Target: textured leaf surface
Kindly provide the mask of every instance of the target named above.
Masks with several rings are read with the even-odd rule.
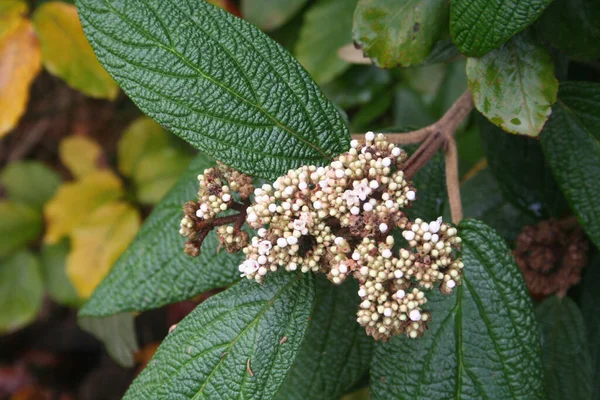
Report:
[[[354,15],[353,36],[355,42],[361,46],[366,56],[370,58],[379,66],[383,68],[417,65],[425,61],[432,51],[437,42],[447,36],[448,24],[448,0],[408,0],[404,1],[390,0],[361,0],[358,4]]]
[[[479,57],[498,47],[517,33],[523,30],[537,19],[552,0],[451,0],[450,31],[454,41],[460,50],[466,55]]]
[[[85,317],[77,319],[79,326],[84,330],[92,334],[104,344],[109,355],[123,367],[132,367],[134,364],[133,354],[138,351],[138,345],[135,332],[134,315],[127,313],[123,313],[111,316],[98,318],[94,317]]]
[[[495,176],[506,199],[510,201],[522,210],[538,218],[559,217],[568,207],[565,200],[560,191],[545,160],[541,146],[538,141],[528,137],[508,135],[481,116],[477,119],[483,146],[490,170]]]
[[[340,286],[335,286],[321,275],[316,280],[316,303],[311,319],[309,330],[294,364],[275,398],[279,400],[314,400],[337,399],[359,381],[369,368],[374,341],[355,320],[359,302],[357,281],[350,279]]]
[[[600,204],[598,200],[600,196],[600,130],[600,118],[597,113],[600,106],[600,85],[595,83],[566,83],[561,85],[559,100],[553,109],[553,114],[541,137],[542,146],[547,160],[558,184],[583,228],[596,247],[600,249]]]
[[[587,341],[585,324],[581,312],[573,300],[568,297],[561,299],[553,297],[547,299],[536,308],[536,315],[540,328],[542,340],[542,351],[545,374],[547,400],[574,400],[591,399],[593,381],[592,374],[592,360]]]
[[[197,197],[198,186],[197,175],[215,164],[210,158],[202,154],[197,156],[181,179],[157,206],[145,221],[133,242],[113,267],[110,273],[80,311],[81,316],[105,316],[127,311],[143,311],[190,298],[207,290],[228,285],[239,279],[238,267],[244,255],[238,254],[233,255],[223,251],[217,255],[218,239],[212,232],[203,243],[201,253],[197,258],[189,257],[183,253],[184,238],[178,234],[179,222],[183,216],[182,207],[184,203]]]
[[[284,379],[299,350],[307,328],[314,300],[314,281],[310,274],[280,273],[268,276],[263,286],[252,281],[244,280],[231,288],[210,298],[201,304],[180,323],[161,345],[147,367],[133,383],[124,398],[129,399],[159,398],[164,399],[269,399],[273,397]],[[280,344],[282,337],[287,337],[287,341]]]
[[[21,251],[6,259],[0,260],[0,311],[0,333],[5,333],[13,331],[33,321],[41,305],[43,292],[43,285],[40,273],[38,260],[28,251]]]
[[[231,166],[250,174],[273,179],[290,169],[305,164],[322,163],[349,148],[349,135],[343,119],[293,57],[254,26],[216,7],[199,0],[168,1],[158,0],[79,0],[78,4],[84,29],[99,59],[124,90],[144,112],[193,145]]]
[[[337,50],[352,41],[352,19],[357,0],[321,0],[313,5],[304,15],[304,20],[294,52],[299,61],[319,84],[327,83],[335,77],[345,71],[350,65],[338,57]]]
[[[61,182],[60,177],[57,173],[50,169],[40,162],[32,161],[20,161],[11,163],[4,168],[0,174],[0,183],[6,193],[8,198],[16,202],[24,203],[37,209],[41,209],[46,202],[53,196]]]
[[[81,178],[90,173],[99,169],[99,163],[102,152],[102,148],[95,142],[91,139],[80,135],[67,137],[61,141],[59,147],[59,154],[61,161],[69,170],[76,179]]]
[[[262,30],[269,31],[278,28],[286,22],[306,4],[307,0],[288,0],[284,1],[276,0],[243,0],[241,3],[241,11],[244,19],[257,26]]]
[[[463,283],[452,296],[444,296],[437,290],[428,295],[432,321],[424,337],[416,340],[410,340],[403,336],[394,337],[390,342],[376,345],[371,374],[372,394],[373,399],[447,399],[451,398],[474,399],[544,399],[543,378],[538,330],[530,299],[525,284],[508,248],[500,237],[490,228],[477,220],[464,220],[459,227],[459,233],[463,240],[462,255],[465,266]]]
[[[600,257],[596,256],[594,260],[590,264],[584,277],[582,299],[581,297],[582,312],[586,326],[587,340],[592,360],[594,382],[600,382],[600,339],[600,309],[600,292],[597,287],[600,287]],[[596,384],[593,387],[592,400],[596,400],[600,399],[600,385]]]
[[[498,49],[491,52],[480,58],[469,58],[467,62],[468,85],[473,95],[475,107],[494,124],[511,133],[533,136],[537,136],[542,129],[551,113],[551,106],[555,102],[558,89],[558,82],[554,75],[554,67],[550,56],[544,47],[534,42],[529,35],[520,35]]]
[[[40,255],[41,259],[42,273],[45,287],[50,297],[55,301],[60,304],[73,307],[77,307],[81,305],[82,301],[66,274],[67,256],[70,250],[69,242],[63,239],[60,243],[50,245],[46,244],[42,247]]]
[[[97,60],[83,32],[75,6],[61,2],[47,2],[36,8],[33,18],[34,25],[41,44],[44,66],[51,73],[59,77],[72,87],[92,97],[108,99],[115,99],[118,93],[118,86]]]
[[[139,228],[140,222],[139,212],[129,204],[122,202],[111,202],[100,207],[85,218],[71,233],[72,248],[67,259],[67,274],[81,298],[88,298],[96,287],[108,273],[113,265],[135,236]]]
[[[3,200],[0,204],[0,257],[4,257],[16,250],[26,245],[30,242],[39,237],[42,231],[42,220],[40,212],[24,204]]]

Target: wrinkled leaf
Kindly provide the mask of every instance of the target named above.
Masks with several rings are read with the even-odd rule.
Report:
[[[55,195],[44,207],[44,214],[47,225],[45,236],[45,241],[49,243],[55,243],[64,236],[69,234],[86,219],[89,214],[104,204],[120,198],[123,194],[122,184],[119,178],[106,169],[87,174],[82,180],[63,184],[58,190]]]
[[[140,219],[138,211],[127,203],[119,202],[112,202],[102,206],[86,217],[71,233],[72,248],[67,259],[67,274],[81,298],[88,298],[96,287],[108,273],[113,265],[119,257],[127,248],[139,229]]]
[[[6,192],[9,199],[18,202],[23,203],[40,210],[46,202],[53,196],[61,182],[60,176],[40,162],[34,161],[20,161],[8,164],[0,173],[0,183]]]
[[[421,64],[428,58],[438,41],[448,36],[448,0],[407,0],[403,1],[389,0],[360,0],[354,14],[353,34],[354,42],[361,46],[366,55],[382,68],[404,67]]]
[[[387,343],[377,343],[374,356],[371,377],[372,399],[447,399],[451,398],[524,399],[544,399],[543,375],[538,330],[530,298],[520,272],[512,257],[511,251],[493,230],[477,220],[463,220],[459,226],[459,234],[463,240],[462,257],[465,265],[463,281],[454,294],[447,296],[436,290],[428,294],[428,307],[431,312],[432,320],[423,338],[411,340],[404,336],[397,336]]]
[[[134,365],[134,354],[139,348],[135,332],[134,315],[127,313],[111,316],[99,318],[93,317],[84,317],[78,319],[78,324],[83,330],[92,334],[104,344],[109,355],[120,365],[124,367],[129,368]]]
[[[356,322],[356,314],[360,300],[357,294],[358,286],[356,280],[350,279],[341,286],[334,285],[321,275],[316,280],[316,303],[306,338],[286,379],[282,385],[275,399],[280,400],[304,400],[337,399],[356,384],[369,368],[374,339],[367,336],[363,327]]]
[[[308,71],[318,84],[323,84],[328,82],[345,71],[351,65],[337,57],[337,50],[352,41],[352,19],[357,0],[321,0],[311,6],[304,16],[304,20],[294,53],[298,60]]]
[[[467,74],[469,88],[473,95],[475,107],[494,124],[509,132],[536,137],[539,134],[551,113],[551,106],[555,102],[558,89],[558,82],[554,75],[554,67],[550,56],[544,47],[536,43],[527,35],[520,35],[498,49],[491,52],[480,58],[469,58],[467,62]]]
[[[282,383],[300,348],[306,331],[314,299],[314,280],[310,274],[281,273],[268,276],[263,286],[248,280],[244,280],[231,288],[210,298],[202,303],[180,323],[161,345],[147,367],[131,385],[124,399],[145,399],[149,398],[172,399],[206,399],[210,398],[231,399],[269,399],[273,397]],[[280,344],[285,336],[287,341]]]
[[[44,66],[52,74],[64,80],[70,86],[91,97],[107,99],[115,99],[118,93],[118,86],[99,63],[83,32],[75,6],[61,2],[49,2],[43,4],[36,9],[32,19],[41,44]]]
[[[167,132],[160,125],[150,118],[146,117],[141,117],[134,121],[124,132],[117,145],[118,167],[120,172],[127,177],[131,177],[136,169],[140,161],[143,159],[144,155],[158,151],[167,146],[169,141]]]
[[[175,186],[156,207],[144,223],[133,242],[117,262],[107,277],[80,311],[80,315],[89,316],[106,316],[127,311],[143,311],[190,298],[207,290],[228,285],[239,279],[238,267],[243,257],[242,253],[233,255],[223,251],[217,254],[218,240],[213,232],[203,242],[201,254],[196,258],[185,255],[183,251],[184,238],[178,234],[179,222],[183,216],[182,207],[184,203],[197,197],[198,186],[197,175],[214,165],[214,161],[201,153],[194,160]]]
[[[241,11],[244,19],[257,26],[264,31],[270,31],[279,27],[285,23],[306,4],[307,0],[288,0],[284,1],[276,0],[243,0],[241,3]]]
[[[349,147],[349,134],[342,117],[326,99],[308,75],[288,53],[254,26],[214,6],[194,0],[173,1],[151,0],[143,2],[119,1],[79,0],[78,4],[84,29],[101,62],[142,110],[168,129],[209,154],[233,167],[250,174],[266,178],[275,178],[289,169],[305,164],[323,163]],[[125,40],[123,30],[128,33]]]
[[[77,179],[82,178],[86,175],[99,169],[99,163],[102,153],[102,149],[95,141],[83,136],[69,136],[61,141],[59,147],[59,154],[61,161],[70,171],[73,176]]]
[[[27,205],[10,201],[2,200],[0,203],[0,258],[4,257],[16,250],[27,245],[30,242],[38,238],[42,231],[42,218],[39,211]]]
[[[509,40],[512,36],[521,31],[536,20],[552,0],[452,0],[450,10],[450,31],[454,42],[463,53],[469,56],[480,57],[484,55]]]
[[[541,333],[542,351],[545,374],[547,400],[574,400],[591,399],[593,382],[592,371],[592,362],[587,341],[585,324],[581,312],[573,300],[568,297],[560,299],[551,296],[536,308],[536,314]]]
[[[581,301],[583,317],[586,325],[587,341],[592,361],[593,373],[593,378],[594,382],[600,382],[600,342],[598,339],[600,336],[600,292],[598,288],[600,285],[600,257],[596,256],[589,266],[584,277],[582,296]],[[592,400],[596,400],[600,399],[600,386],[596,384],[593,387]]]
[[[15,14],[13,19],[0,20],[0,78],[0,138],[5,135],[14,128],[25,111],[28,102],[30,86],[41,69],[41,55],[39,43],[31,23]]]
[[[559,100],[554,107],[552,116],[541,137],[542,148],[556,180],[571,208],[577,216],[579,222],[596,247],[600,249],[600,204],[598,200],[600,196],[600,138],[600,118],[597,113],[600,108],[600,85],[596,83],[581,82],[560,84]]]
[[[43,291],[43,284],[39,269],[39,265],[38,261],[33,254],[28,251],[21,251],[6,259],[0,260],[0,311],[0,334],[10,332],[20,328],[26,325],[34,320],[41,306]]]
[[[82,299],[78,296],[76,291],[66,274],[67,256],[70,250],[69,242],[64,238],[60,243],[50,245],[46,244],[42,247],[40,255],[41,259],[42,273],[45,287],[50,297],[59,304],[74,307],[79,307],[82,303]]]

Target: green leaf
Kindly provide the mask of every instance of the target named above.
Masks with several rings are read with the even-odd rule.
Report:
[[[221,9],[199,0],[150,0],[130,2],[119,1],[79,0],[78,5],[83,27],[100,61],[128,95],[142,110],[166,128],[212,156],[245,173],[271,179],[301,165],[323,163],[349,148],[350,138],[343,119],[293,57],[257,28]]]
[[[584,277],[582,295],[581,301],[583,317],[587,327],[587,341],[592,360],[593,370],[593,378],[594,382],[600,382],[600,292],[598,289],[600,286],[600,257],[596,256],[590,264]],[[593,385],[593,392],[591,399],[596,400],[600,400],[600,385]]]
[[[352,66],[350,69],[336,79],[323,86],[323,91],[331,101],[340,107],[346,109],[369,103],[375,100],[380,94],[390,84],[391,80],[390,72],[373,66]]]
[[[356,314],[360,300],[357,295],[358,285],[354,279],[350,279],[340,286],[335,286],[321,275],[316,280],[316,304],[311,317],[311,323],[302,346],[290,371],[275,398],[279,400],[321,400],[329,399],[336,400],[354,386],[368,370],[370,364],[373,345],[373,339],[367,336],[364,329],[356,321]]]
[[[537,19],[552,0],[451,0],[450,15],[450,32],[455,43],[462,52],[469,56],[480,57],[491,51],[507,41],[514,35],[523,30]]]
[[[198,186],[197,175],[215,164],[207,156],[200,154],[192,162],[189,168],[176,185],[154,209],[142,226],[133,242],[112,268],[109,274],[80,311],[81,316],[107,316],[128,311],[142,311],[160,307],[164,305],[188,299],[207,290],[228,285],[239,279],[238,267],[244,255],[240,254],[233,255],[222,251],[217,256],[218,240],[213,232],[203,242],[201,254],[196,258],[185,255],[183,251],[184,238],[178,234],[178,223],[183,216],[182,207],[184,203],[197,197]]]
[[[465,265],[463,281],[454,294],[447,296],[436,290],[428,294],[428,307],[431,311],[432,321],[423,338],[411,340],[403,336],[394,337],[390,342],[378,344],[374,354],[371,377],[372,399],[447,399],[451,398],[490,399],[544,399],[543,377],[538,330],[530,298],[520,272],[512,257],[510,250],[493,230],[477,220],[463,220],[459,226],[459,234],[463,240],[462,257]]]
[[[533,136],[537,136],[542,129],[551,113],[551,106],[555,102],[558,89],[558,82],[554,75],[554,67],[549,53],[528,35],[520,35],[498,49],[491,52],[480,58],[469,58],[467,62],[467,70],[468,84],[473,96],[475,107],[494,124],[511,133]]]
[[[532,138],[520,136],[508,135],[481,116],[477,119],[483,146],[490,170],[495,177],[505,197],[523,211],[537,218],[560,217],[568,207],[564,198],[558,187],[546,162],[540,143]]]
[[[67,240],[62,240],[60,243],[50,245],[46,244],[42,247],[41,256],[42,275],[43,275],[45,287],[50,297],[55,301],[60,304],[72,307],[79,307],[83,301],[78,295],[73,285],[66,275],[66,261],[70,248],[69,244]]]
[[[428,58],[438,41],[448,36],[448,0],[360,0],[354,14],[353,36],[355,43],[362,47],[364,53],[382,68],[404,67],[421,64]]]
[[[540,18],[536,26],[536,33],[546,42],[566,53],[572,58],[584,60],[589,59],[596,59],[600,57],[600,23],[600,3],[596,0],[554,0]]]
[[[121,366],[127,368],[134,366],[134,353],[138,351],[138,347],[135,330],[134,317],[131,313],[123,313],[107,317],[84,317],[78,319],[78,325],[85,331],[89,332],[104,344],[109,355]]]
[[[28,324],[34,320],[41,306],[43,291],[43,285],[39,267],[39,263],[33,254],[28,251],[23,250],[6,259],[0,261],[0,311],[0,334],[8,333],[20,328]]]
[[[294,52],[298,60],[320,85],[328,82],[338,75],[344,72],[350,65],[338,57],[337,53],[338,49],[352,41],[352,16],[358,0],[322,0],[311,6],[305,14],[305,20]]]
[[[307,328],[314,299],[314,280],[310,274],[279,273],[268,276],[263,286],[247,279],[229,289],[206,300],[187,316],[163,342],[146,368],[133,383],[123,399],[146,399],[150,398],[171,399],[271,399],[276,393],[300,349]]]
[[[459,178],[464,179],[469,172],[478,167],[478,163],[484,163],[484,153],[478,127],[473,124],[470,127],[463,131],[457,132],[456,137],[457,147],[459,158]]]
[[[445,164],[443,155],[438,151],[433,158],[422,168],[416,174],[412,180],[417,190],[417,199],[409,208],[405,210],[408,216],[412,219],[420,218],[426,221],[433,221],[442,215],[444,205],[447,198],[446,192],[445,171]],[[405,146],[405,150],[411,153],[416,150],[417,146]]]
[[[536,315],[541,331],[544,368],[545,372],[546,392],[548,400],[574,400],[591,399],[593,382],[592,371],[592,361],[588,347],[585,324],[582,314],[574,301],[567,297],[560,299],[551,296],[536,308]]]
[[[42,217],[40,212],[26,205],[9,201],[0,201],[0,258],[5,257],[14,251],[26,245],[33,240],[39,237],[42,231]]]
[[[572,209],[578,217],[579,222],[596,247],[600,249],[600,204],[598,200],[600,196],[600,182],[598,178],[600,174],[600,118],[597,113],[600,106],[600,84],[584,82],[560,84],[559,100],[554,107],[552,116],[541,136],[542,148],[556,180]]]
[[[146,154],[150,154],[159,151],[168,146],[169,140],[168,134],[163,127],[150,118],[146,117],[142,117],[137,119],[127,127],[117,144],[117,165],[120,172],[127,177],[131,177]]]
[[[297,13],[306,4],[307,0],[288,0],[284,1],[274,0],[242,0],[241,5],[241,12],[245,19],[265,31],[270,31],[281,26]]]
[[[10,163],[0,174],[0,183],[6,192],[9,199],[20,203],[24,203],[40,210],[47,201],[53,196],[61,181],[59,175],[40,162],[32,161],[21,161]]]
[[[412,89],[403,84],[397,84],[394,93],[395,99],[394,104],[394,126],[409,126],[422,127],[435,122],[435,119],[430,111],[425,104],[420,96]]]

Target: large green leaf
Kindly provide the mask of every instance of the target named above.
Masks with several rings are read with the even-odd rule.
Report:
[[[27,205],[4,200],[0,200],[0,258],[4,257],[26,245],[30,242],[39,237],[42,231],[42,217],[39,211]]]
[[[546,49],[537,43],[528,35],[519,35],[498,49],[491,52],[480,58],[469,58],[467,62],[467,75],[469,88],[472,92],[475,107],[493,123],[507,131],[513,133],[534,136],[539,134],[551,113],[551,106],[555,102],[558,89],[558,82],[554,75],[554,67],[550,56]]]
[[[481,116],[477,119],[483,146],[490,170],[496,178],[506,198],[522,210],[538,218],[559,217],[568,207],[558,187],[546,162],[539,142],[531,138],[522,136],[508,135]]]
[[[78,0],[78,5],[83,27],[100,61],[134,102],[147,114],[194,146],[231,166],[250,174],[272,179],[299,165],[321,163],[348,149],[350,138],[343,119],[304,70],[291,55],[254,26],[217,7],[200,0]]]
[[[450,31],[453,39],[460,51],[469,56],[479,57],[498,47],[536,20],[552,0],[451,0],[450,17]]]
[[[383,68],[403,67],[420,64],[428,58],[438,41],[447,37],[448,27],[448,0],[359,0],[354,16],[353,35],[355,43],[361,46],[366,56],[370,58],[379,66]]]
[[[545,41],[576,59],[596,59],[600,57],[600,23],[600,0],[555,0],[542,15],[536,26],[538,35]]]
[[[542,341],[542,351],[546,382],[546,392],[548,400],[591,400],[593,380],[592,375],[592,361],[587,342],[585,323],[581,313],[574,301],[567,297],[559,300],[556,296],[547,299],[536,308],[537,319],[540,326]]]
[[[594,382],[600,382],[600,292],[598,289],[600,286],[600,257],[598,255],[590,265],[584,277],[582,296],[581,300],[583,317],[587,328],[587,341],[592,360],[593,370],[593,378]],[[596,400],[600,400],[600,385],[596,384],[593,387],[593,393],[591,399]]]
[[[541,136],[541,142],[546,158],[561,189],[583,228],[596,247],[600,248],[600,185],[600,118],[598,111],[600,107],[600,84],[583,82],[571,83],[560,84],[559,100],[554,107],[552,116]]]
[[[341,286],[335,286],[323,276],[316,278],[316,302],[307,336],[298,355],[276,397],[277,400],[324,400],[328,399],[336,400],[356,384],[369,368],[374,339],[367,336],[364,329],[356,322],[356,314],[360,300],[357,294],[358,286],[354,279],[350,279]]]
[[[133,383],[124,398],[129,399],[256,399],[267,400],[273,398],[282,383],[300,348],[307,328],[314,300],[314,278],[309,274],[292,274],[284,272],[268,276],[264,285],[260,285],[253,281],[245,280],[229,289],[210,298],[201,304],[180,323],[161,345],[147,367]]]
[[[307,0],[288,0],[284,1],[276,0],[242,0],[241,5],[242,14],[245,19],[265,31],[270,31],[279,27],[285,23],[306,4]]]
[[[428,295],[428,308],[433,316],[425,337],[414,340],[401,336],[393,338],[390,342],[377,345],[374,354],[371,377],[373,399],[453,399],[457,398],[480,399],[544,399],[544,393],[538,329],[526,286],[508,248],[500,237],[490,228],[477,220],[464,220],[459,226],[459,234],[463,240],[462,255],[465,266],[462,285],[449,297],[435,290]]]
[[[54,194],[60,184],[61,180],[58,174],[39,162],[33,161],[22,161],[9,164],[0,174],[0,183],[6,192],[8,198],[15,202],[24,203],[28,205],[41,210],[43,206]]]
[[[241,261],[242,254],[232,255],[223,251],[217,255],[218,239],[213,232],[204,240],[200,256],[193,258],[183,253],[184,238],[178,234],[178,222],[183,217],[182,207],[184,203],[197,197],[198,183],[196,176],[214,164],[207,156],[201,154],[196,157],[186,172],[175,186],[156,207],[144,223],[130,247],[118,260],[107,277],[98,287],[88,301],[80,311],[81,316],[106,316],[127,311],[143,311],[190,298],[212,288],[226,286],[238,279],[238,266]]]
[[[351,65],[337,57],[337,50],[352,41],[352,17],[357,0],[320,0],[305,13],[305,18],[295,50],[295,54],[299,61],[310,73],[317,83],[324,84],[345,71]]]
[[[0,261],[0,334],[13,331],[33,321],[41,307],[43,291],[43,284],[38,261],[33,254],[28,251],[23,250],[6,259]]]

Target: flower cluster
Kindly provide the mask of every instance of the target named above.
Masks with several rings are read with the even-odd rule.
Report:
[[[288,172],[273,183],[254,189],[254,200],[245,210],[246,223],[258,233],[243,249],[246,259],[239,267],[242,276],[262,283],[266,274],[279,270],[324,273],[334,284],[340,284],[351,275],[360,282],[359,295],[361,299],[357,319],[375,339],[387,340],[394,335],[404,333],[412,339],[422,335],[431,316],[423,307],[427,301],[424,290],[430,290],[437,284],[442,292],[448,294],[459,284],[463,265],[455,254],[460,242],[456,229],[438,219],[428,223],[417,218],[413,223],[404,212],[416,198],[416,190],[404,175],[403,169],[408,155],[400,148],[387,141],[384,135],[367,132],[364,141],[352,141],[350,150],[336,158],[331,164],[322,167],[306,166]],[[216,215],[227,202],[209,187],[214,180],[204,179],[198,206],[203,218]],[[407,248],[400,249],[391,232],[397,228],[401,229],[403,238],[408,244]],[[183,218],[181,232],[185,236],[188,221]],[[235,232],[229,227],[219,227],[223,234]],[[227,193],[224,186],[219,193]]]

